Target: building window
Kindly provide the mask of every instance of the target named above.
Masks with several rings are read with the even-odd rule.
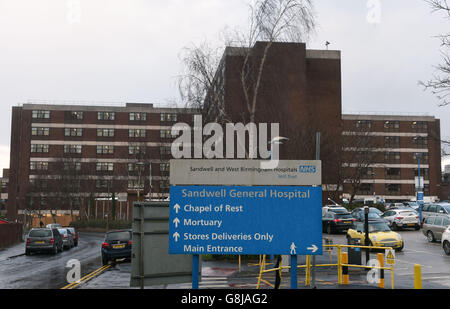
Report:
[[[398,132],[400,129],[400,122],[398,121],[385,121],[384,123],[384,127],[385,131],[392,132]]]
[[[421,168],[420,171],[420,176],[424,178],[425,179],[429,179],[429,169],[425,168]],[[414,169],[415,178],[416,177],[418,177],[418,168]]]
[[[396,136],[389,136],[385,137],[385,147],[388,148],[399,148],[400,146],[400,137]]]
[[[357,194],[364,195],[369,195],[373,194],[373,184],[367,183],[361,183],[359,186],[358,191],[357,189]]]
[[[144,179],[140,179],[140,181],[136,179],[137,180],[132,179],[134,180],[128,180],[128,189],[133,190],[143,190],[144,188],[145,181]]]
[[[97,180],[96,181],[96,189],[101,190],[107,190],[111,188],[112,188],[112,181],[107,179],[99,179]]]
[[[356,128],[365,129],[371,129],[371,121],[369,120],[359,120],[357,121],[356,122]]]
[[[145,137],[146,130],[144,129],[129,129],[129,137],[134,138]]]
[[[31,144],[31,152],[34,153],[48,153],[49,151],[49,145],[45,144]]]
[[[97,115],[97,119],[100,120],[114,120],[115,118],[115,113],[113,112],[98,112]]]
[[[161,113],[160,121],[163,122],[176,122],[177,120],[177,114],[175,113]]]
[[[166,179],[162,180],[160,180],[159,183],[159,187],[161,191],[164,191],[170,188],[170,184],[168,180]]]
[[[32,118],[35,119],[50,119],[50,111],[37,110],[33,110],[32,113]]]
[[[413,155],[413,159],[416,164],[418,164],[419,162],[419,156],[420,158],[420,163],[422,164],[428,164],[429,162],[429,154],[427,153],[414,153]]]
[[[398,152],[386,152],[384,157],[385,159],[385,163],[398,163],[400,162],[401,154]]]
[[[109,172],[113,171],[114,169],[114,165],[113,163],[109,163],[99,162],[97,163],[96,164],[96,171]]]
[[[144,164],[134,163],[128,163],[128,172],[132,173],[136,173],[138,172],[143,173],[145,169],[145,165]]]
[[[144,146],[129,146],[129,154],[132,155],[141,154],[145,154],[146,150],[146,147]]]
[[[108,129],[101,128],[97,129],[97,137],[114,137],[114,129]]]
[[[161,146],[160,149],[160,155],[163,156],[167,155],[171,155],[171,147],[169,146]]]
[[[32,136],[49,136],[49,134],[50,128],[36,127],[32,127]]]
[[[69,111],[65,113],[66,120],[82,120],[83,118],[83,112],[77,111]]]
[[[110,145],[97,145],[97,154],[113,154],[114,152],[114,146]]]
[[[160,171],[163,172],[169,172],[170,170],[170,164],[168,163],[160,163]]]
[[[146,113],[144,112],[132,112],[134,113],[129,113],[129,120],[132,121],[146,121]]]
[[[428,123],[425,121],[415,121],[413,122],[412,123],[412,127],[413,131],[418,132],[427,132],[428,128]]]
[[[64,170],[67,171],[80,171],[81,169],[81,162],[64,162]]]
[[[65,128],[65,136],[80,137],[82,136],[82,128]]]
[[[30,179],[29,181],[32,188],[32,191],[43,191],[47,189],[48,187],[48,180],[46,179]]]
[[[401,177],[401,169],[399,168],[386,168],[385,175],[386,179],[400,179]]]
[[[386,184],[385,186],[386,194],[389,195],[400,195],[401,191],[401,185],[399,184]]]
[[[416,149],[417,148],[427,148],[428,144],[428,140],[427,137],[414,137],[413,139],[413,143]]]
[[[64,145],[64,153],[79,154],[83,153],[82,152],[82,145]]]
[[[30,162],[30,170],[48,170],[48,162],[39,162],[34,161]]]
[[[168,130],[160,130],[160,138],[163,139],[170,139],[175,138],[179,135],[176,134],[178,133],[172,134],[172,131],[170,129]]]

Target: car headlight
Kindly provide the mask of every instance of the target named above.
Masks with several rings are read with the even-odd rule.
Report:
[[[402,240],[402,236],[399,234],[397,234],[397,238],[400,240]]]

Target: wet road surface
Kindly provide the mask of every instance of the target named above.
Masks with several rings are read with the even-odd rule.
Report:
[[[0,251],[0,289],[59,289],[67,284],[66,277],[69,268],[66,268],[67,262],[72,259],[76,259],[80,261],[81,265],[81,277],[91,272],[101,266],[101,255],[100,250],[104,235],[103,233],[79,233],[80,237],[78,246],[54,255],[45,253],[33,254],[29,256],[24,256],[25,248],[25,243],[20,244],[8,249]]]

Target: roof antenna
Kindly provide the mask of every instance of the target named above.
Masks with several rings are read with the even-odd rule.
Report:
[[[328,41],[327,40],[325,44],[326,46],[327,51],[328,49],[328,47],[331,43]]]

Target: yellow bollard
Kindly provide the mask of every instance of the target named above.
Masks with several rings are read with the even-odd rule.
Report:
[[[344,285],[348,285],[349,283],[349,277],[348,270],[348,266],[344,266],[344,264],[348,264],[348,253],[344,252],[342,254],[342,282]]]
[[[378,287],[383,288],[385,288],[385,281],[384,274],[384,270],[385,269],[380,269],[380,279],[379,277]],[[379,263],[379,266],[382,268],[384,267],[384,254],[380,253],[377,254],[377,259]]]
[[[421,265],[417,264],[416,264],[414,266],[414,289],[422,289],[422,285],[421,270]]]

